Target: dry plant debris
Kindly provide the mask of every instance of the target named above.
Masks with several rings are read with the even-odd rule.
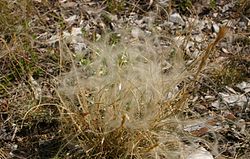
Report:
[[[60,0],[56,1],[48,0],[20,0],[16,1],[0,0],[0,140],[0,158],[160,158],[186,159],[209,158],[232,158],[247,159],[250,155],[250,110],[249,106],[250,84],[249,76],[250,64],[250,37],[249,33],[250,27],[249,1],[245,0],[236,1],[222,0],[197,1],[193,0],[144,0],[140,1],[132,0],[106,0],[102,1],[94,0],[79,1],[73,0]]]

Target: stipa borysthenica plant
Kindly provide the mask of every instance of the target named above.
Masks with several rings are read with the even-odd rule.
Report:
[[[184,106],[188,98],[188,90],[195,85],[191,84],[185,84],[185,79],[193,73],[196,81],[198,79],[198,75],[203,68],[208,57],[222,36],[219,35],[215,41],[209,45],[203,56],[188,67],[193,67],[198,66],[198,69],[186,69],[181,50],[173,45],[166,47],[160,45],[161,38],[156,36],[152,37],[145,36],[139,40],[134,40],[127,38],[121,38],[118,43],[114,45],[110,44],[110,35],[97,42],[89,43],[89,47],[92,55],[88,62],[79,67],[73,66],[72,71],[61,77],[60,85],[58,88],[58,93],[62,104],[59,108],[61,113],[62,122],[64,126],[64,133],[69,137],[71,142],[80,145],[83,152],[80,157],[97,158],[103,157],[106,158],[157,158],[163,157],[172,158],[181,158],[183,145],[178,136],[181,131],[176,123],[172,124],[171,120]],[[176,86],[182,82],[182,86],[178,88]],[[201,61],[199,65],[197,61]]]

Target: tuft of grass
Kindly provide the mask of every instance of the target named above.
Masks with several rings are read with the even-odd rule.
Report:
[[[218,43],[225,35],[227,31],[227,27],[222,27],[216,39],[209,44],[203,54],[189,66],[185,66],[181,50],[173,45],[167,48],[160,45],[160,41],[161,37],[153,34],[150,36],[144,36],[139,39],[132,39],[121,34],[119,40],[115,43],[111,43],[114,34],[109,34],[99,41],[93,42],[89,42],[88,47],[92,52],[92,57],[90,61],[80,67],[76,66],[71,52],[68,53],[72,60],[73,66],[72,70],[59,78],[59,85],[57,91],[61,103],[58,108],[60,113],[60,119],[63,125],[62,130],[65,135],[70,141],[80,146],[84,153],[80,157],[91,158],[108,158],[112,157],[119,158],[162,158],[160,157],[180,158],[186,155],[183,151],[184,146],[180,139],[185,136],[178,127],[179,123],[173,120],[184,107],[187,103],[190,91],[195,88],[194,84],[199,78],[200,73],[206,68],[206,64]],[[187,77],[194,75],[193,82],[187,82]]]
[[[11,115],[19,117],[24,115],[18,135],[31,136],[29,145],[24,142],[25,148],[33,147],[32,155],[41,141],[63,134],[68,142],[65,146],[70,145],[77,145],[80,149],[75,153],[70,153],[74,158],[179,158],[184,155],[182,151],[184,146],[180,139],[185,136],[179,128],[179,124],[175,118],[185,105],[190,92],[195,86],[186,82],[186,78],[193,73],[186,70],[181,50],[174,46],[166,48],[160,45],[160,39],[157,35],[149,37],[145,36],[139,39],[131,39],[115,33],[108,36],[97,42],[89,42],[89,48],[92,53],[90,59],[80,59],[80,65],[77,65],[69,49],[61,39],[56,49],[35,40],[37,36],[46,29],[51,27],[55,21],[61,30],[66,27],[61,17],[54,12],[51,7],[53,2],[39,3],[29,0],[23,0],[12,2],[5,0],[0,2],[1,21],[0,30],[2,34],[0,38],[1,51],[0,55],[1,61],[0,93],[2,97],[16,98],[12,94],[21,94],[21,98],[17,98],[18,105],[11,101],[11,109],[15,108]],[[32,79],[41,77],[48,82],[47,70],[51,68],[53,72],[67,66],[62,59],[62,54],[72,59],[72,70],[59,77],[59,85],[57,91],[60,102],[53,98],[34,100],[32,86]],[[125,12],[125,1],[119,1],[107,0],[106,3],[111,13]],[[204,56],[197,61],[202,60],[196,72],[196,78],[204,68],[210,54],[217,42],[215,41],[208,49]],[[35,16],[40,9],[45,10],[46,14],[39,14]],[[59,122],[57,119],[58,111],[50,108],[57,106],[59,113]],[[139,2],[132,8],[138,8]],[[12,124],[19,121],[8,121]],[[61,156],[60,151],[55,158]],[[46,131],[51,129],[53,134]],[[16,89],[20,86],[22,91]],[[97,39],[93,33],[93,39]],[[0,155],[4,150],[0,149]],[[111,21],[107,19],[107,24]],[[61,147],[61,152],[65,149]]]
[[[170,119],[181,110],[186,103],[188,97],[185,86],[177,92],[175,90],[177,85],[186,79],[187,75],[181,51],[177,48],[173,47],[169,48],[164,48],[156,43],[158,37],[148,37],[138,40],[127,40],[123,36],[117,44],[110,45],[112,34],[97,42],[90,43],[89,47],[94,55],[91,63],[82,67],[74,67],[71,72],[60,78],[60,84],[57,91],[61,101],[61,106],[59,107],[61,120],[64,126],[63,130],[65,135],[73,142],[77,143],[84,151],[85,158],[155,158],[172,156],[174,158],[182,156],[180,151],[183,147],[177,134],[182,132],[178,131],[177,124],[174,127]],[[164,70],[168,65],[168,71]]]

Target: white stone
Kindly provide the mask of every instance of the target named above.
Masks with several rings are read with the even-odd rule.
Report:
[[[204,127],[204,123],[198,122],[200,123],[192,123],[194,124],[184,126],[184,129],[182,130],[189,132],[195,131],[200,129]]]
[[[72,28],[71,35],[71,39],[72,37],[71,43],[78,43],[83,41],[82,32],[82,28],[78,27],[80,28]]]
[[[213,13],[213,16],[216,17],[218,16],[218,13]]]
[[[233,8],[235,5],[235,3],[229,3],[225,5],[224,5],[222,9],[222,11],[223,13],[227,11],[231,8]]]
[[[86,44],[84,43],[78,42],[80,43],[76,43],[75,42],[74,47],[75,52],[82,52],[85,48],[86,50]]]
[[[71,16],[69,18],[65,19],[66,22],[70,24],[74,23],[74,22],[77,17],[78,16],[75,15]]]
[[[181,14],[175,13],[171,15],[170,14],[169,21],[175,23],[176,23],[180,25],[185,25],[185,23],[181,16],[179,15]]]
[[[244,22],[239,22],[239,26],[242,28],[245,28],[246,27],[246,23]]]
[[[73,26],[71,33],[72,36],[77,36],[82,35],[82,28],[74,28]]]
[[[211,103],[212,108],[213,107],[218,109],[220,105],[219,101],[217,100]]]
[[[131,35],[135,38],[139,38],[143,37],[143,32],[140,28],[136,27],[137,28],[133,28],[131,32]]]
[[[191,153],[187,158],[188,159],[214,159],[211,153],[206,150],[205,148],[201,147],[199,148],[198,148]]]
[[[243,81],[242,83],[237,84],[237,87],[244,91],[246,93],[250,92],[250,83],[248,82]]]
[[[176,46],[178,46],[178,47],[182,45],[183,44],[186,37],[184,36],[178,36],[174,38]]]
[[[222,47],[222,51],[227,54],[230,52],[226,49],[224,48],[223,48]]]
[[[47,42],[50,44],[52,44],[58,41],[59,41],[59,37],[56,33],[56,35],[52,35],[48,40]]]
[[[67,31],[63,31],[63,39],[67,42],[65,43],[70,43],[71,41],[71,34]]]
[[[200,35],[196,35],[194,38],[196,42],[202,42],[203,41],[203,37]]]
[[[236,104],[239,106],[244,106],[244,105],[247,101],[247,99],[245,95],[232,94],[220,93],[219,93],[221,96],[223,100],[224,101],[230,105],[234,106]]]
[[[218,33],[220,29],[218,25],[217,24],[213,24],[212,27],[213,27],[213,31],[217,33]]]

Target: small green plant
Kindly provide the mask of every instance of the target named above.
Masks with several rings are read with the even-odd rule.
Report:
[[[118,14],[123,11],[124,11],[125,7],[125,5],[126,1],[122,0],[106,0],[107,10],[109,12],[114,14]]]
[[[236,83],[240,83],[248,79],[250,74],[249,67],[250,69],[250,65],[248,60],[243,58],[244,57],[235,56],[228,58],[228,60],[224,62],[221,66],[222,67],[217,67],[213,72],[212,70],[211,75],[217,85],[221,87],[224,86],[232,86]]]
[[[110,36],[109,44],[112,45],[113,45],[117,44],[120,40],[121,39],[120,35],[116,33],[112,33]]]
[[[215,9],[216,7],[216,0],[210,0],[210,8]]]
[[[190,0],[175,0],[174,3],[179,11],[179,12],[188,13],[189,13],[190,10],[192,6],[192,1]]]

